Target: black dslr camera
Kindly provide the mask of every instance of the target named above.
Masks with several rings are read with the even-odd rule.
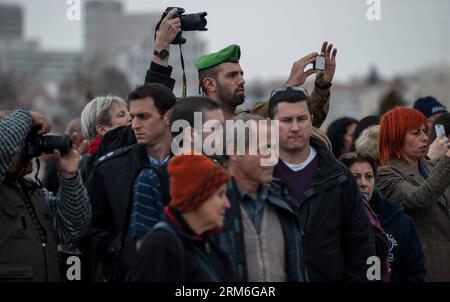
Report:
[[[40,156],[43,152],[47,154],[52,153],[55,149],[61,152],[62,155],[66,154],[70,152],[72,147],[72,142],[69,137],[62,136],[58,136],[48,135],[44,136],[37,134],[40,129],[40,125],[34,125],[31,129],[27,137],[25,142],[25,146],[23,150],[23,154],[28,158],[32,158]]]
[[[176,8],[177,10],[176,17],[179,17],[181,22],[181,31],[205,31],[208,29],[206,28],[207,22],[206,18],[207,12],[202,12],[191,14],[184,14],[185,10],[183,8],[175,7],[167,7],[160,20],[156,27],[156,31],[158,30],[161,22],[167,15],[172,9]],[[186,43],[186,39],[182,37],[182,33],[179,33],[176,37],[170,44],[182,44]]]

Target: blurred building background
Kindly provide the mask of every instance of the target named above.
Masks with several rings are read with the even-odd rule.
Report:
[[[161,11],[132,13],[125,12],[122,1],[87,0],[83,2],[83,16],[82,20],[84,48],[77,52],[42,50],[40,41],[24,38],[25,11],[21,5],[0,3],[0,109],[11,109],[19,106],[44,112],[51,118],[56,132],[63,131],[68,120],[79,116],[84,105],[96,95],[115,94],[125,98],[132,88],[143,82],[152,57],[154,29],[160,18]],[[368,114],[378,114],[393,106],[402,104],[410,105],[420,96],[433,95],[450,109],[450,67],[444,58],[441,63],[387,78],[374,66],[361,76],[345,81],[335,80],[332,87],[332,96],[329,114],[323,128],[338,117],[349,116],[359,119]],[[185,62],[188,85],[188,95],[198,95],[198,85],[197,72],[194,66],[195,59],[207,51],[207,43],[198,32],[183,33],[187,40],[182,49]],[[241,106],[250,107],[255,101],[267,99],[272,89],[283,84],[286,79],[275,78],[267,80],[246,81],[246,102]],[[169,63],[174,67],[172,76],[177,82],[174,92],[178,97],[181,93],[182,73],[178,47],[172,47]],[[312,79],[304,85],[310,92],[313,87]],[[442,53],[446,49],[443,42]],[[341,68],[338,60],[337,69]]]
[[[54,131],[61,132],[69,120],[80,115],[82,109],[89,100],[98,95],[113,94],[126,98],[129,91],[138,84],[142,84],[153,55],[153,43],[154,29],[161,16],[161,12],[134,14],[124,13],[122,2],[118,1],[85,1],[84,6],[84,41],[85,49],[79,52],[44,51],[40,49],[39,41],[27,40],[23,36],[24,18],[23,7],[15,4],[0,4],[0,109],[9,109],[20,106],[41,111],[48,115],[54,124]],[[196,32],[183,33],[188,42],[182,48],[188,82],[189,94],[198,93],[198,78],[194,63],[195,59],[205,52],[205,41],[201,40]],[[178,80],[174,92],[181,91],[182,72],[178,47],[172,47],[169,64],[173,66],[172,77]]]

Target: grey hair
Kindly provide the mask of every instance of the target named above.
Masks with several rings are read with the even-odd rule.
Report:
[[[359,137],[355,142],[355,146],[356,152],[360,154],[364,154],[368,155],[377,161],[379,157],[378,155],[379,133],[380,125],[373,125],[363,131]]]
[[[111,95],[101,96],[95,98],[88,103],[84,108],[81,114],[81,130],[83,135],[91,142],[98,134],[96,130],[96,126],[100,124],[108,126],[112,125],[111,124],[111,116],[109,111],[113,103],[116,103],[121,106],[127,108],[126,102],[121,98],[117,96]]]

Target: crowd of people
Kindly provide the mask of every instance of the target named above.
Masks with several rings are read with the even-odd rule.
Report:
[[[441,124],[450,136],[450,114],[434,97],[418,98],[413,108],[397,107],[380,116],[367,116],[359,121],[347,116],[330,123],[326,133],[319,129],[327,117],[338,50],[326,41],[319,52],[325,57],[325,70],[307,69],[319,53],[313,52],[296,61],[284,85],[273,89],[269,99],[257,103],[245,111],[236,109],[245,99],[244,73],[240,65],[241,49],[233,44],[219,51],[201,56],[195,63],[203,96],[187,97],[178,101],[173,93],[175,80],[171,78],[172,67],[167,63],[170,44],[181,30],[180,20],[172,9],[162,21],[155,35],[155,52],[143,84],[131,91],[126,100],[113,95],[97,96],[86,105],[80,117],[69,124],[66,133],[72,143],[70,152],[52,151],[42,184],[29,176],[33,158],[27,150],[30,130],[39,126],[39,135],[46,135],[51,129],[51,122],[40,113],[21,109],[0,113],[0,281],[62,281],[65,275],[61,257],[68,252],[82,256],[89,269],[83,276],[87,281],[133,282],[192,281],[222,282],[241,281],[274,282],[371,281],[395,282],[450,281],[450,141],[446,135],[435,133],[435,124]],[[228,121],[241,122],[250,126],[244,132],[222,133],[206,125],[224,126]],[[212,138],[222,152],[208,155],[197,141],[204,143]],[[272,137],[275,125],[278,141],[271,145],[265,140],[257,140],[256,153],[251,152],[254,143],[249,137]],[[370,261],[374,256],[379,258],[378,275],[369,277]],[[314,89],[310,94],[301,86],[311,76],[315,76]],[[185,139],[181,149],[176,153],[172,146],[181,133]],[[278,157],[274,162],[264,150],[276,148]],[[235,142],[243,137],[243,153],[235,152]],[[174,126],[181,119],[188,126],[181,129]],[[195,122],[199,112],[203,118],[201,126]]]

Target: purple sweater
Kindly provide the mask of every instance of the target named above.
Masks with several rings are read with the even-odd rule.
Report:
[[[294,198],[297,204],[303,199],[303,195],[314,173],[319,166],[318,155],[304,168],[296,172],[291,169],[281,160],[277,164],[274,169],[274,175],[279,178],[283,179],[287,185],[291,194]]]

